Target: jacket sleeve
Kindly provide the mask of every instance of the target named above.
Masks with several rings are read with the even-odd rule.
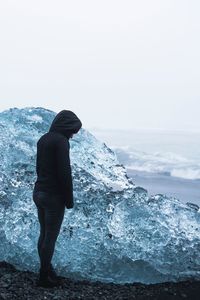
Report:
[[[70,145],[69,146],[69,141],[65,139],[66,140],[60,140],[57,145],[56,150],[56,163],[58,179],[59,185],[61,189],[61,193],[64,197],[65,203],[65,205],[68,209],[73,208],[74,205],[73,200],[73,186],[71,169],[69,153]]]

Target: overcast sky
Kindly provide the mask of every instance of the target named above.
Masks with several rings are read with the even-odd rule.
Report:
[[[73,111],[81,118],[84,128],[114,128],[118,129],[147,128],[190,130],[200,131],[200,16],[200,0],[103,0],[99,1],[95,0],[33,0],[1,0],[0,8],[0,111],[12,107],[41,106],[58,112],[63,109],[69,109]]]

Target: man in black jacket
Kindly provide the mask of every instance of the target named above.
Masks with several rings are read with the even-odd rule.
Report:
[[[40,273],[38,283],[39,286],[52,287],[59,284],[59,278],[56,274],[51,262],[53,255],[56,241],[59,234],[64,215],[65,208],[70,209],[74,207],[73,196],[73,186],[70,161],[69,152],[70,147],[69,140],[73,135],[79,131],[82,126],[80,119],[70,110],[62,110],[57,114],[52,123],[48,132],[41,136],[37,143],[37,150],[36,167],[37,179],[34,186],[33,195],[33,200],[37,208],[39,222],[40,224],[40,235],[38,241],[38,252],[40,259]]]

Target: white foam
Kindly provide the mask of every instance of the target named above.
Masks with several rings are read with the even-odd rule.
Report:
[[[125,157],[122,162],[128,169],[132,170],[151,173],[164,173],[169,174],[174,177],[189,179],[200,179],[200,161],[183,156],[176,153],[170,152],[162,152],[164,153],[159,152],[149,153],[142,151],[140,151],[126,147],[121,147],[116,149],[120,158],[120,151],[125,153],[128,155],[127,162]]]
[[[182,178],[189,179],[200,179],[200,169],[194,169],[186,168],[184,169],[175,169],[171,171],[171,176]]]

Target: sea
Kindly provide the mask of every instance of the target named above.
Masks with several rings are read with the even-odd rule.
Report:
[[[136,129],[132,130],[102,129],[93,128],[88,130],[95,136],[116,152],[118,159],[126,168],[128,175],[137,186],[141,186],[148,190],[148,195],[163,194],[171,197],[175,197],[185,203],[188,202],[194,203],[200,206],[200,132],[171,131],[154,129]]]

